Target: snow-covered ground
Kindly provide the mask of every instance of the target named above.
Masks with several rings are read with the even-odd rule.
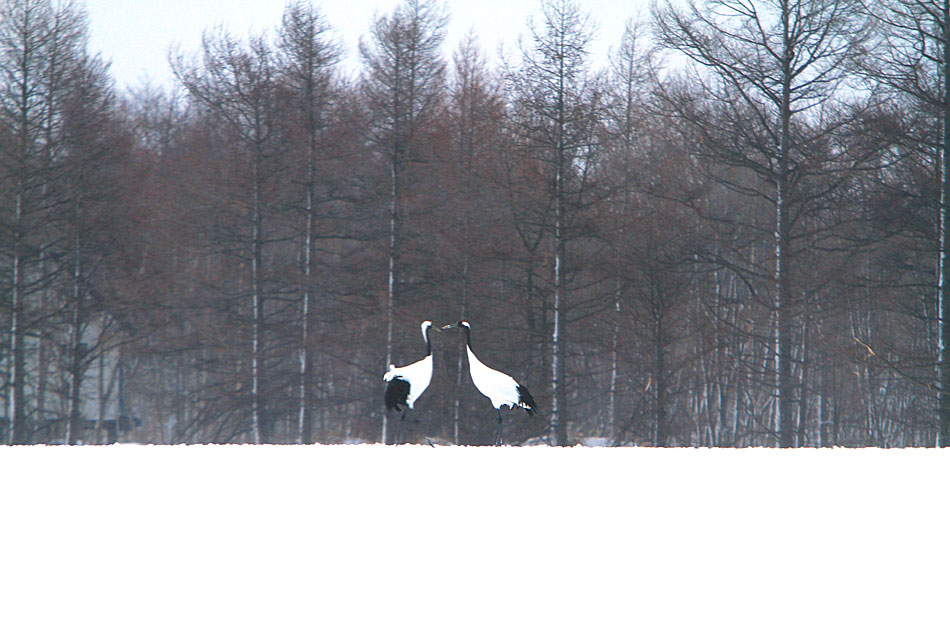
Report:
[[[474,448],[411,446],[125,446],[101,447],[0,447],[0,632],[151,632],[436,631],[441,632],[772,631],[948,631],[950,586],[950,452],[933,450],[718,450],[622,448]]]

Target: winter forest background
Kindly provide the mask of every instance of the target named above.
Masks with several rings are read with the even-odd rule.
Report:
[[[454,51],[443,50],[448,11],[432,0],[408,0],[366,26],[357,73],[343,72],[341,45],[317,4],[293,2],[273,30],[251,38],[209,28],[200,51],[173,51],[174,89],[119,90],[89,43],[82,2],[4,0],[0,8],[0,386],[1,443],[204,442],[324,443],[392,441],[394,417],[384,417],[381,377],[388,363],[407,364],[425,355],[418,323],[470,320],[478,357],[529,386],[542,410],[536,417],[508,412],[505,438],[514,443],[733,446],[934,446],[950,442],[950,332],[946,329],[950,112],[950,3],[925,0],[721,0],[658,3],[615,44],[609,65],[595,67],[587,53],[596,19],[573,0],[539,0],[538,15],[504,59],[481,49],[475,32]],[[468,378],[461,334],[434,333],[435,372],[403,438],[466,444],[491,443],[496,415]]]

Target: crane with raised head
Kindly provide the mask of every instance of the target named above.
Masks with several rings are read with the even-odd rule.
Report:
[[[500,445],[502,441],[502,430],[503,422],[501,414],[501,407],[506,406],[513,409],[517,407],[525,410],[531,416],[538,408],[531,393],[511,376],[487,366],[479,360],[472,350],[471,337],[471,325],[466,321],[459,321],[455,323],[446,325],[441,329],[458,328],[464,329],[466,336],[466,348],[471,378],[478,391],[488,398],[497,412],[497,423],[495,441],[495,445]]]
[[[433,364],[431,343],[428,332],[433,329],[433,322],[426,320],[421,323],[421,331],[426,344],[426,356],[418,361],[402,367],[397,367],[392,364],[382,378],[387,384],[384,396],[386,409],[390,411],[402,412],[397,430],[395,443],[399,444],[402,427],[402,423],[408,410],[414,408],[414,404],[430,384]],[[442,328],[434,328],[439,332]]]

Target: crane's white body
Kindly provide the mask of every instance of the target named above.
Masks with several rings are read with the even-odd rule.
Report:
[[[406,398],[406,405],[412,410],[415,401],[427,388],[431,381],[433,365],[432,355],[430,354],[420,360],[403,367],[389,366],[389,370],[384,375],[383,380],[388,383],[397,378],[402,379],[409,383],[409,392]]]
[[[423,359],[402,367],[397,367],[391,363],[382,380],[388,383],[385,398],[386,404],[388,409],[399,411],[404,406],[408,409],[412,409],[415,402],[427,388],[431,381],[433,364],[431,344],[429,337],[429,331],[432,327],[432,322],[427,320],[421,323],[422,335],[427,347],[427,354]]]
[[[488,366],[481,362],[474,353],[471,346],[471,325],[466,321],[459,321],[459,323],[444,327],[461,327],[466,333],[466,349],[469,362],[470,375],[477,389],[491,401],[493,407],[499,411],[499,421],[501,407],[506,406],[510,408],[520,407],[532,415],[536,409],[536,405],[529,391],[509,375]]]
[[[499,409],[504,406],[511,408],[518,407],[529,409],[521,400],[521,395],[518,388],[519,384],[511,376],[487,366],[479,360],[467,343],[466,348],[469,364],[471,378],[478,391],[489,398],[494,408]]]

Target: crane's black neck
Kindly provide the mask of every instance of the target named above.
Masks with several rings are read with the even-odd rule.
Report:
[[[429,334],[432,327],[430,324],[424,331],[424,338],[426,342],[426,354],[427,356],[431,355],[432,351],[430,338]]]
[[[466,326],[462,326],[462,327],[465,332],[467,345],[469,349],[473,351],[472,349],[471,338],[471,332],[470,327]]]

